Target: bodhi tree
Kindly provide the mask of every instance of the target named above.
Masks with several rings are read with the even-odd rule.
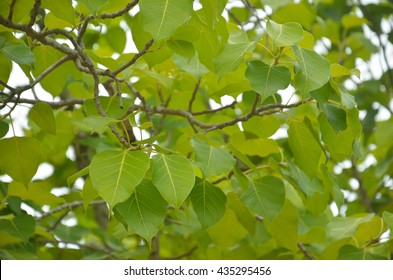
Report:
[[[2,259],[378,259],[391,259],[393,250],[393,120],[392,115],[393,73],[391,69],[393,1],[378,1],[372,4],[356,0],[273,1],[269,0],[71,0],[1,0],[0,5],[0,175],[0,255]],[[22,130],[17,129],[21,118],[26,120]]]

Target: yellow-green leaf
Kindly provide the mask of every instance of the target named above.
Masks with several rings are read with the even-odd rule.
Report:
[[[6,173],[16,181],[23,183],[27,186],[30,181],[36,172],[41,161],[41,146],[39,141],[34,138],[30,137],[11,137],[11,138],[0,139],[0,153],[1,157],[0,164],[0,170]]]
[[[179,208],[191,191],[194,185],[195,180],[194,169],[190,162],[186,157],[179,155],[168,155],[160,154],[153,157],[152,162],[152,179],[153,183],[157,188],[165,200],[177,208]]]
[[[95,155],[93,158],[89,168],[91,178],[93,186],[101,197],[108,203],[111,208],[118,203],[127,200],[131,195],[137,185],[141,182],[150,166],[149,156],[147,154],[140,151],[124,151],[108,150]]]
[[[293,22],[282,24],[275,23],[274,21],[269,20],[266,25],[267,32],[272,39],[274,45],[280,47],[287,46],[291,46],[297,43],[302,40],[303,36],[303,28],[299,23]]]
[[[192,0],[144,0],[139,3],[141,19],[142,25],[144,30],[150,33],[157,42],[160,39],[169,37],[190,17],[192,9]]]
[[[295,162],[308,176],[312,178],[317,172],[319,168],[321,158],[323,154],[320,144],[316,140],[309,128],[304,122],[291,122],[288,132],[288,137],[289,145],[294,155]]]
[[[55,119],[52,108],[47,103],[43,102],[39,102],[33,106],[29,113],[29,118],[34,122],[44,131],[51,134],[55,135],[56,133],[56,124]]]

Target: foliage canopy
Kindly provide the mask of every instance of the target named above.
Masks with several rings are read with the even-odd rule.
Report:
[[[393,40],[393,1],[366,4],[361,1],[319,0],[308,1],[234,0],[99,0],[1,0],[0,5],[0,179],[0,255],[2,259],[236,259],[391,259],[393,250],[393,121],[392,114],[393,74],[388,59]],[[14,122],[20,109],[28,107],[27,124],[20,135],[14,131]],[[53,172],[42,178],[36,178],[38,167],[52,166]],[[18,70],[22,73],[18,85],[13,82],[11,72]],[[378,71],[369,63],[375,55],[380,57]]]

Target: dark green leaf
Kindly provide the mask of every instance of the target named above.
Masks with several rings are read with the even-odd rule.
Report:
[[[0,52],[4,54],[6,57],[15,62],[21,65],[26,65],[33,66],[35,62],[35,57],[30,48],[25,45],[21,43],[17,44],[16,43],[6,42],[4,46],[0,48]]]
[[[0,231],[3,231],[8,233],[12,235],[13,236],[20,238],[23,242],[27,242],[32,235],[33,237],[35,230],[35,221],[33,217],[29,215],[25,214],[23,214],[15,217],[11,219],[0,219]]]
[[[0,138],[4,137],[8,132],[9,128],[8,122],[7,124],[5,121],[1,120],[0,123]]]
[[[197,179],[195,186],[191,192],[190,197],[195,211],[198,217],[198,219],[204,228],[209,227],[215,224],[223,215],[225,211],[226,201],[226,197],[222,190],[216,187],[209,182],[205,180]]]
[[[326,104],[323,108],[326,115],[330,123],[334,129],[336,133],[337,133],[346,129],[347,127],[346,115],[346,111],[341,108],[338,107],[330,104]]]
[[[158,232],[164,221],[166,210],[167,212],[167,204],[151,181],[144,180],[136,187],[134,192],[129,199],[117,205],[114,209],[116,216],[121,216],[121,220],[125,222],[126,226],[132,229],[146,240],[151,245],[151,240]]]

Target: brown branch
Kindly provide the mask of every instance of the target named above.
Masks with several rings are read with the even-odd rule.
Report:
[[[116,12],[108,14],[102,14],[97,16],[91,15],[85,18],[84,22],[83,23],[80,27],[78,31],[78,35],[77,40],[78,44],[80,44],[85,33],[87,29],[88,23],[92,20],[96,18],[105,19],[113,19],[119,17],[128,12],[134,7],[138,4],[139,0],[135,0],[127,4],[125,8]]]
[[[265,105],[255,109],[255,112],[251,112],[246,115],[240,116],[233,119],[229,121],[220,123],[205,123],[196,119],[195,119],[194,115],[187,111],[176,109],[170,109],[170,108],[154,106],[138,105],[133,104],[129,107],[125,117],[135,111],[138,110],[148,111],[152,114],[173,115],[185,118],[192,124],[206,130],[206,132],[214,130],[220,129],[237,124],[239,122],[244,122],[253,117],[258,116],[263,116],[272,114],[277,113],[284,109],[294,108],[304,104],[311,100],[307,100],[296,103],[290,104],[273,104]]]
[[[78,201],[76,201],[64,204],[54,209],[44,213],[40,216],[35,218],[36,221],[40,221],[45,218],[50,216],[67,209],[68,211],[73,210],[73,209],[83,205],[84,203],[83,199]],[[106,204],[106,202],[102,200],[96,200],[98,201],[93,201],[89,203],[90,206],[95,205],[99,205]]]
[[[128,62],[122,66],[115,70],[110,73],[115,76],[116,76],[127,68],[134,64],[139,58],[145,54],[152,45],[154,41],[153,39],[150,39],[146,44],[143,49],[139,53],[135,54],[133,58]]]
[[[8,16],[8,20],[12,20],[14,8],[16,1],[17,0],[12,0],[11,5],[10,3],[10,8]]]
[[[191,114],[192,110],[192,106],[195,100],[196,96],[197,93],[200,86],[201,78],[199,78],[194,88],[191,99],[190,98],[188,110]]]
[[[198,112],[192,112],[193,117],[194,116],[208,114],[213,114],[218,112],[229,108],[234,109],[235,105],[239,102],[236,101],[233,101],[231,104],[227,105],[224,106],[217,109],[207,110],[202,111]]]
[[[85,99],[76,99],[78,98],[65,100],[57,101],[45,101],[37,99],[31,99],[19,98],[19,100],[18,100],[14,98],[7,102],[12,103],[18,103],[31,104],[33,105],[40,102],[44,102],[51,106],[51,107],[55,109],[57,108],[66,107],[70,106],[81,105],[84,103]]]
[[[39,9],[41,5],[41,0],[35,0],[34,6],[31,13],[30,22],[28,24],[31,28],[34,25],[36,18],[39,12]]]
[[[297,241],[297,245],[298,247],[302,252],[306,258],[310,260],[314,260],[314,258],[304,245],[303,243],[299,241],[298,243]]]
[[[53,224],[53,225],[50,226],[47,231],[50,232],[54,231],[61,222],[68,214],[68,213],[72,210],[68,208]]]
[[[15,23],[8,19],[6,19],[0,15],[0,24],[1,24],[8,28],[24,32],[25,33],[32,38],[42,43],[42,44],[50,46],[59,51],[70,56],[70,57],[74,58],[78,56],[78,54],[76,50],[72,49],[67,46],[63,44],[58,43],[56,40],[50,37],[46,37],[44,36],[40,33],[35,31],[31,26],[24,24],[19,24]]]
[[[116,12],[108,14],[102,14],[98,16],[99,18],[104,19],[111,19],[119,17],[128,12],[134,7],[138,4],[139,0],[135,0],[127,4],[125,8]]]

